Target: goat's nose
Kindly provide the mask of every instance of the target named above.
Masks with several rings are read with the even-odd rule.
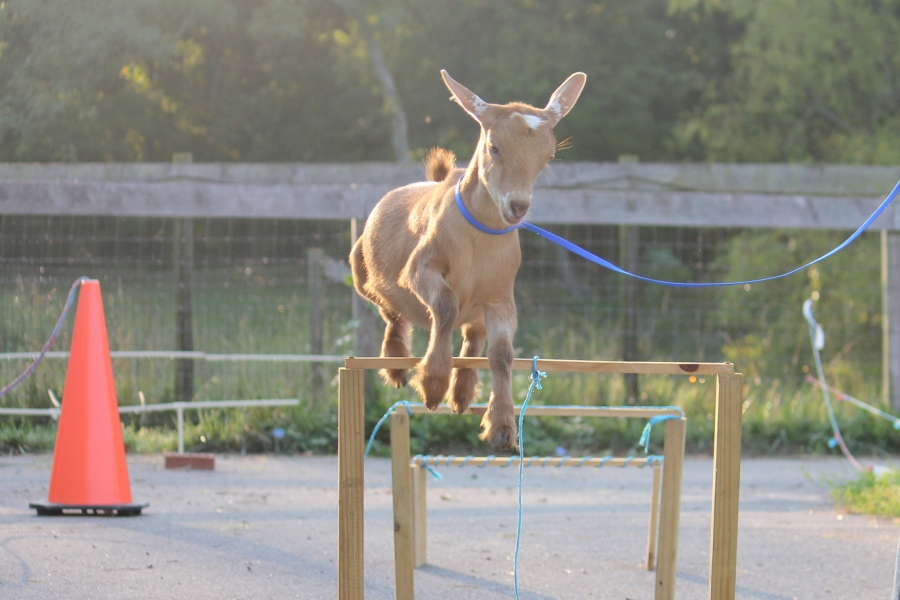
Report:
[[[509,204],[510,210],[514,217],[518,219],[522,218],[527,212],[529,208],[530,203],[526,201],[516,200],[512,200]]]

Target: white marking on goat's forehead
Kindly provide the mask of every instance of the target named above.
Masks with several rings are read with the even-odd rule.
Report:
[[[540,116],[515,112],[514,115],[518,115],[525,121],[526,125],[532,129],[536,129],[546,122],[545,118]]]

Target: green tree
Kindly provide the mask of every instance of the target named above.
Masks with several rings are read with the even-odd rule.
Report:
[[[380,103],[358,66],[359,43],[347,32],[347,17],[339,9],[318,3],[233,0],[198,0],[187,3],[167,0],[110,1],[11,0],[2,4],[0,30],[3,52],[0,65],[0,160],[91,161],[170,160],[173,151],[192,151],[198,160],[347,160],[383,157],[388,130],[381,121]]]
[[[900,149],[895,142],[900,131],[900,101],[897,66],[900,61],[900,2],[890,0],[674,0],[673,11],[724,12],[743,24],[746,31],[732,47],[733,74],[718,88],[708,88],[708,98],[680,128],[681,141],[702,145],[707,159],[721,161],[790,162],[823,162],[893,164],[900,160]]]
[[[467,0],[451,3],[429,0],[419,4],[418,17],[396,31],[393,65],[410,118],[410,132],[413,145],[421,149],[437,144],[449,146],[465,159],[477,138],[477,130],[450,102],[437,73],[442,67],[489,102],[503,103],[519,99],[542,107],[552,90],[574,71],[586,71],[589,80],[576,109],[558,126],[558,139],[574,136],[572,149],[559,157],[566,160],[616,160],[620,154],[634,154],[647,161],[691,158],[691,149],[681,149],[674,135],[676,126],[701,96],[706,76],[728,66],[716,56],[726,56],[733,32],[723,13],[667,14],[666,2],[657,0],[600,3],[581,0],[555,2]]]

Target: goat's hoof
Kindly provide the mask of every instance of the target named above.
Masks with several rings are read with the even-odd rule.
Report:
[[[492,448],[497,451],[514,451],[518,450],[517,437],[515,427],[502,426],[497,428],[486,428],[480,437],[484,441],[489,442]]]
[[[471,402],[471,397],[460,397],[455,393],[449,398],[448,403],[452,411],[457,414],[462,414],[467,410]]]
[[[435,410],[443,401],[449,388],[449,377],[445,375],[427,374],[420,373],[411,381],[411,384],[417,391],[427,407],[431,410]]]
[[[469,369],[456,369],[451,380],[452,391],[448,402],[452,410],[457,414],[461,414],[465,412],[477,394],[478,377],[476,371]]]
[[[408,370],[402,369],[383,369],[380,373],[382,377],[387,383],[395,386],[398,388],[405,387],[408,383]]]

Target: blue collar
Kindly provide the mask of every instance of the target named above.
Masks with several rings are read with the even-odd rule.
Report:
[[[466,208],[462,200],[460,192],[460,186],[462,178],[457,182],[455,196],[457,207],[464,218],[474,227],[480,231],[492,235],[502,235],[513,231],[523,226],[523,223],[503,229],[492,229],[480,223]]]

